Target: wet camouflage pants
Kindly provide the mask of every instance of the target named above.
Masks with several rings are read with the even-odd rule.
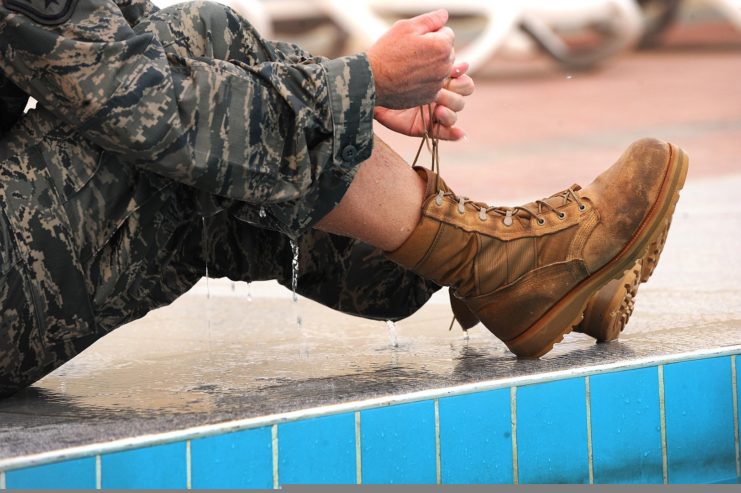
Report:
[[[179,297],[203,275],[206,261],[212,276],[248,281],[271,279],[290,284],[292,255],[288,238],[266,217],[262,219],[258,206],[224,200],[127,164],[118,156],[101,150],[42,108],[25,115],[0,142],[0,311],[0,396],[12,394],[66,362],[107,332]],[[438,287],[391,263],[378,251],[359,242],[309,229],[297,232],[300,255],[299,293],[343,312],[379,319],[399,319],[415,312]],[[149,19],[149,27],[178,33],[177,50],[186,50],[189,56],[231,57],[235,47],[221,47],[209,42],[208,30],[214,20],[226,28],[240,29],[240,24],[222,22],[233,14],[211,4],[169,9]],[[261,50],[240,46],[247,58],[259,59]],[[267,210],[275,206],[286,208],[286,204],[264,204]],[[304,194],[318,193],[313,188]],[[329,204],[338,198],[327,197]]]

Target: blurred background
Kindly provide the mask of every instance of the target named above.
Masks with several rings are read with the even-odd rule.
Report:
[[[636,138],[651,136],[675,142],[689,153],[692,164],[690,178],[741,172],[741,163],[736,155],[741,147],[741,0],[575,0],[563,1],[411,0],[403,1],[375,0],[344,2],[337,0],[228,0],[228,4],[249,18],[267,37],[295,42],[317,55],[333,57],[364,50],[396,19],[413,16],[439,7],[448,8],[455,33],[458,61],[469,61],[477,89],[460,118],[460,126],[469,134],[466,141],[442,145],[442,174],[457,192],[501,205],[514,200],[529,200],[555,192],[576,182],[584,185],[619,156],[620,152]],[[407,159],[412,159],[418,141],[378,129],[379,134]]]

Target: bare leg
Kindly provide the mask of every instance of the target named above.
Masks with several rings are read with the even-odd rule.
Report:
[[[351,237],[387,251],[392,251],[401,246],[420,221],[426,184],[424,180],[391,148],[376,136],[371,157],[360,166],[356,176],[339,205],[317,223],[317,229],[336,234]]]

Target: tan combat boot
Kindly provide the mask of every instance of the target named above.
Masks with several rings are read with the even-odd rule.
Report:
[[[466,325],[478,319],[519,357],[540,357],[581,321],[588,300],[613,279],[619,279],[640,260],[665,232],[687,173],[688,160],[680,148],[651,139],[645,139],[632,144],[615,164],[584,189],[576,185],[549,198],[513,208],[491,207],[456,196],[437,175],[427,170],[415,168],[428,182],[420,223],[403,245],[388,255],[392,260],[424,277],[451,288],[456,316]]]

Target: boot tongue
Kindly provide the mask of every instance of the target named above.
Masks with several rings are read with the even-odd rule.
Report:
[[[430,195],[437,194],[439,190],[441,190],[446,193],[452,193],[452,191],[445,183],[442,178],[439,178],[437,174],[425,167],[415,166],[413,169],[420,177],[426,181],[426,186],[425,197],[429,197]]]
[[[573,184],[571,187],[548,198],[543,200],[543,201],[556,208],[561,207],[565,205],[574,200],[573,198],[573,194],[569,193],[569,190],[573,190],[575,192],[581,190],[581,186],[577,184]]]
[[[555,208],[561,207],[573,200],[568,192],[568,189],[536,202],[532,202],[524,205],[524,207],[540,212],[545,208],[537,202],[543,202]],[[573,184],[570,189],[576,192],[582,189],[581,185]]]

